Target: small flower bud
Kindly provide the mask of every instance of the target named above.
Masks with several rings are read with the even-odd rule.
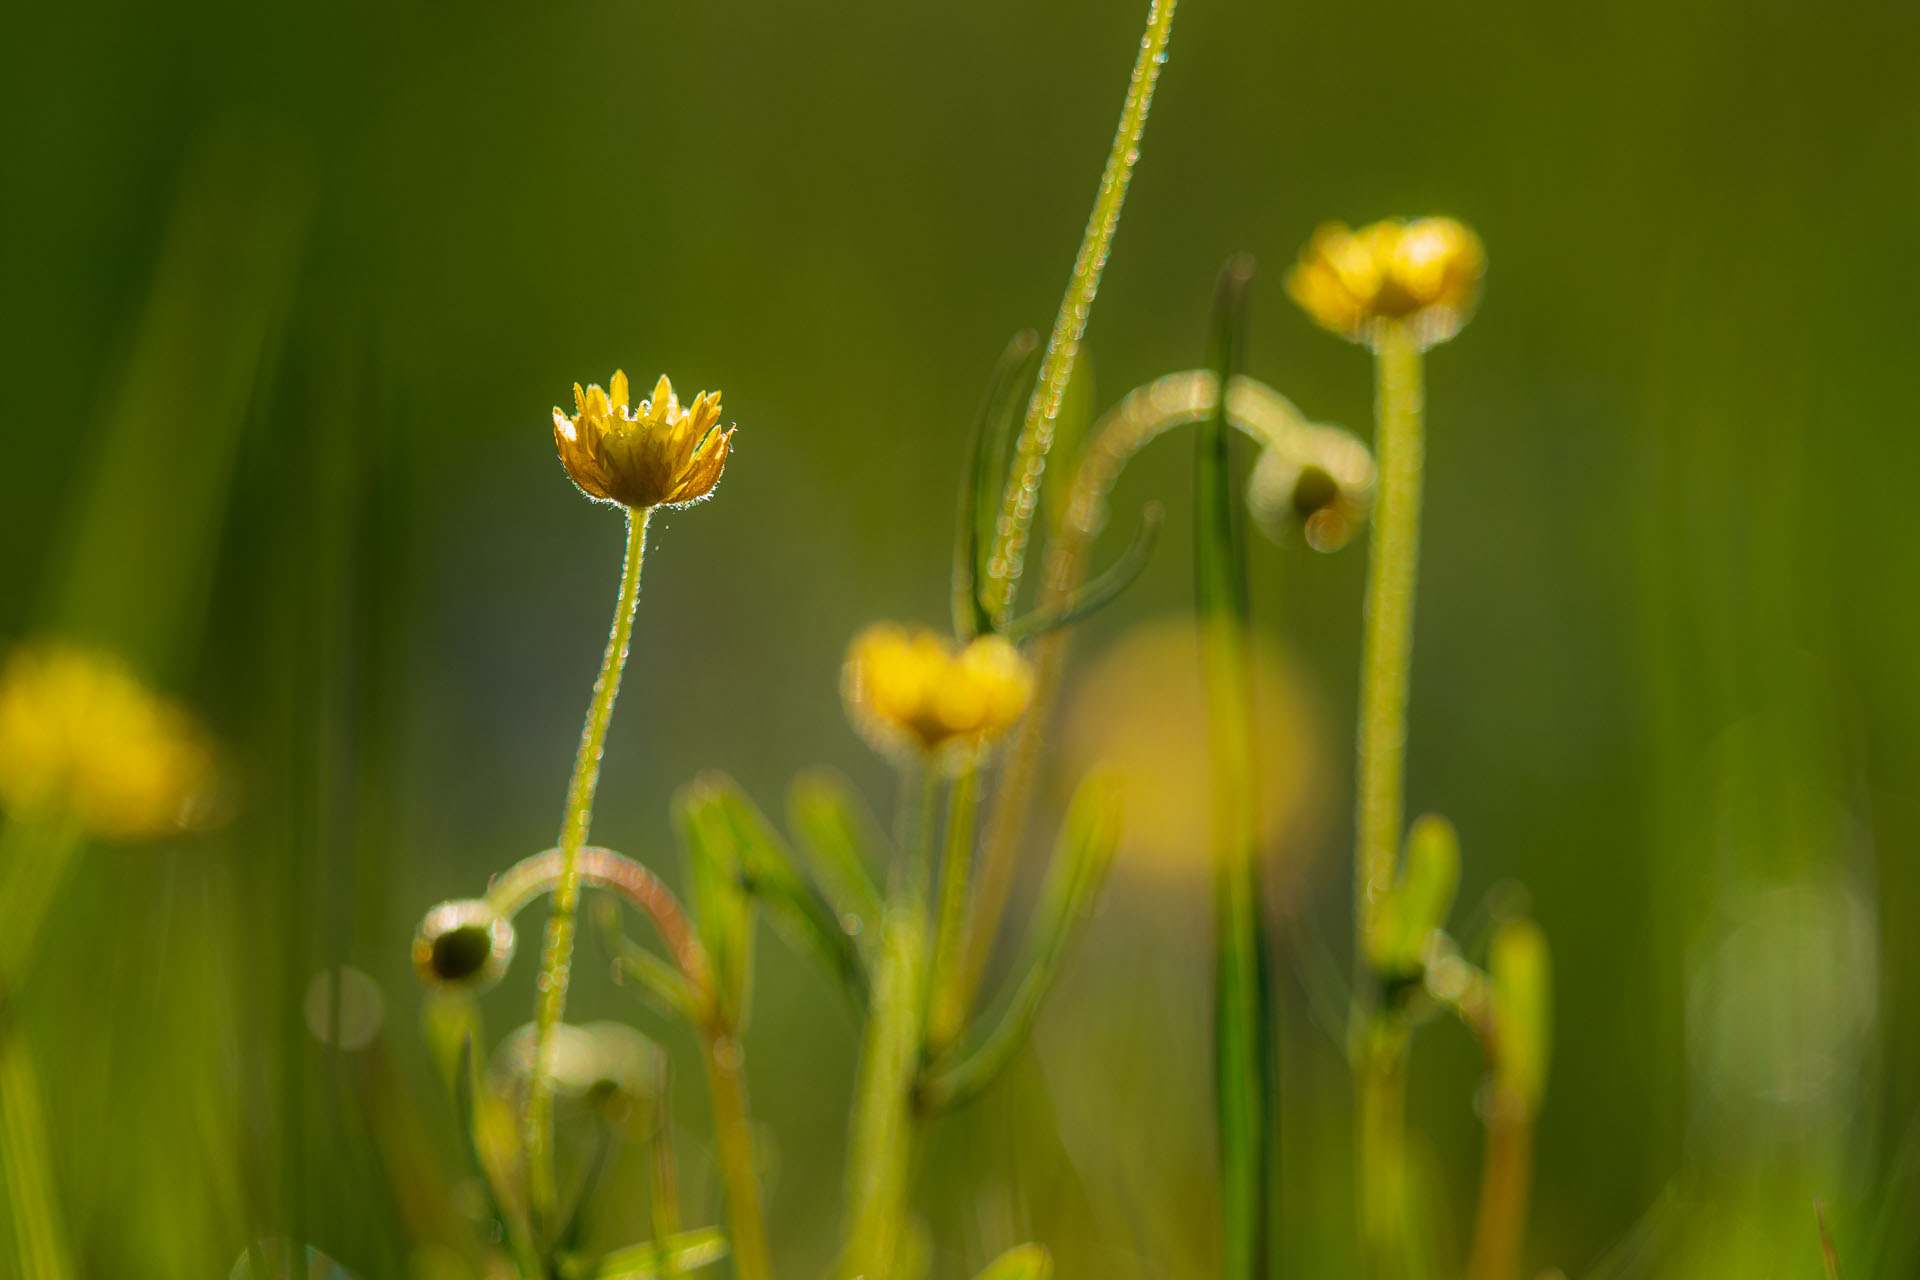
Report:
[[[1449,822],[1436,814],[1419,818],[1409,830],[1403,869],[1380,910],[1370,952],[1371,959],[1381,973],[1391,978],[1407,978],[1422,972],[1428,944],[1435,931],[1443,927],[1457,891],[1460,859],[1457,835]]]
[[[514,953],[516,938],[512,924],[483,900],[453,900],[436,905],[421,922],[411,947],[415,969],[423,983],[432,988],[476,994],[494,986],[506,972]]]
[[[1492,989],[1497,1053],[1495,1084],[1525,1107],[1529,1115],[1537,1112],[1545,1091],[1551,1048],[1551,973],[1549,949],[1544,932],[1534,921],[1522,919],[1503,923],[1490,943],[1488,966]]]
[[[1367,519],[1372,503],[1375,469],[1371,453],[1360,439],[1337,427],[1315,426],[1302,429],[1263,450],[1248,480],[1248,507],[1257,526],[1273,541],[1285,544],[1298,537],[1315,551],[1335,551],[1345,544]]]

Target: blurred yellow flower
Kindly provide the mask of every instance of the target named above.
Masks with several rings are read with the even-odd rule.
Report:
[[[1210,726],[1202,674],[1200,634],[1191,616],[1170,616],[1135,624],[1088,664],[1070,693],[1060,731],[1061,768],[1069,777],[1100,769],[1116,774],[1125,793],[1126,813],[1117,870],[1153,884],[1207,884],[1213,868],[1209,825],[1213,794]],[[1255,837],[1275,876],[1271,887],[1282,895],[1295,893],[1325,823],[1328,768],[1324,717],[1315,691],[1292,660],[1258,630],[1249,637],[1251,711],[1258,744]]]
[[[71,822],[89,835],[112,840],[138,841],[204,825],[210,815],[217,774],[209,741],[185,709],[149,691],[114,657],[77,648],[53,646],[15,649],[0,670],[0,806],[12,817]]]
[[[717,485],[729,454],[733,428],[719,428],[721,392],[703,393],[683,409],[665,375],[658,380],[651,399],[630,408],[628,379],[618,370],[611,379],[611,394],[597,386],[574,386],[576,413],[570,416],[557,407],[553,410],[554,438],[562,462],[575,484],[591,497],[637,509],[684,506],[705,499]]]
[[[1429,217],[1411,220],[1389,219],[1354,231],[1337,222],[1320,226],[1287,277],[1287,291],[1317,323],[1348,340],[1375,346],[1377,329],[1383,323],[1404,325],[1420,347],[1429,347],[1453,337],[1466,322],[1477,301],[1486,258],[1480,240],[1469,228],[1450,218]]]
[[[880,622],[861,632],[851,645],[843,673],[842,693],[852,722],[876,749],[889,753],[914,752],[952,762],[1001,735],[1025,713],[1034,693],[1033,669],[1012,644],[997,635],[982,636],[958,651],[932,631]]]

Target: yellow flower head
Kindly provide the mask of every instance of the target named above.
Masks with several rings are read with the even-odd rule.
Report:
[[[575,383],[576,414],[569,416],[557,407],[553,410],[554,438],[562,462],[575,484],[590,497],[638,509],[683,506],[705,499],[717,485],[729,454],[733,428],[719,428],[721,393],[702,393],[683,409],[665,375],[658,380],[651,399],[630,408],[628,379],[618,370],[611,379],[611,394],[595,385],[584,388]]]
[[[11,816],[71,822],[90,835],[111,840],[139,840],[204,825],[211,815],[216,773],[210,743],[185,710],[147,690],[113,657],[72,647],[16,649],[0,670],[0,806]]]
[[[1403,324],[1420,347],[1429,347],[1453,337],[1469,318],[1477,301],[1485,263],[1484,250],[1475,233],[1450,218],[1430,217],[1411,220],[1390,219],[1353,231],[1338,222],[1321,225],[1287,277],[1288,292],[1318,324],[1349,340],[1373,346],[1381,324]]]
[[[952,764],[1006,732],[1026,710],[1035,691],[1032,667],[1006,639],[995,635],[981,637],[958,651],[935,633],[881,622],[864,630],[852,642],[844,669],[842,691],[852,722],[877,750],[890,753],[909,752]]]

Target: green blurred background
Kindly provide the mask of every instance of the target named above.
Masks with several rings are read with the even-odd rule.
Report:
[[[702,767],[731,771],[773,812],[799,767],[832,764],[883,803],[890,780],[842,721],[836,667],[848,636],[871,618],[943,619],[953,494],[975,400],[1007,335],[1051,321],[1113,126],[1144,7],[1063,0],[962,5],[543,3],[144,6],[77,0],[10,11],[0,52],[0,638],[76,635],[111,645],[204,712],[239,777],[239,820],[219,836],[84,859],[16,1013],[43,1061],[61,1190],[87,1275],[221,1276],[250,1237],[307,1238],[361,1276],[461,1274],[418,1240],[457,1164],[450,1109],[432,1081],[405,947],[421,911],[551,841],[618,570],[619,520],[573,492],[553,457],[548,408],[614,369],[724,391],[738,449],[717,499],[658,527],[594,834],[677,877],[667,800]],[[1920,11],[1908,3],[1281,4],[1186,0],[1089,340],[1098,401],[1201,360],[1212,274],[1237,249],[1264,263],[1248,367],[1320,419],[1366,428],[1372,391],[1365,354],[1310,328],[1278,280],[1318,221],[1446,211],[1480,231],[1491,263],[1479,316],[1430,362],[1430,462],[1408,803],[1450,815],[1465,841],[1463,910],[1522,881],[1555,949],[1558,1027],[1527,1261],[1581,1275],[1817,1276],[1816,1196],[1855,1275],[1920,1275],[1920,615],[1914,341],[1920,270]],[[922,1183],[941,1278],[1028,1237],[1053,1245],[1065,1276],[1203,1276],[1213,1261],[1203,823],[1185,872],[1124,850],[1106,906],[1013,1079],[935,1136]],[[1319,557],[1257,545],[1255,608],[1310,687],[1317,818],[1291,827],[1275,903],[1312,947],[1347,954],[1349,768],[1363,550]],[[813,1275],[832,1258],[854,1029],[826,982],[773,940],[762,949],[748,1069],[771,1149],[771,1230],[785,1273]],[[1283,1274],[1345,1275],[1350,1224],[1349,1092],[1340,1044],[1284,981]],[[1458,1028],[1436,1023],[1417,1045],[1411,1110],[1439,1230],[1463,1249],[1478,1171],[1477,1054]],[[1116,505],[1167,500],[1170,531],[1144,581],[1084,631],[1083,658],[1144,620],[1188,608],[1188,449],[1170,441],[1129,470]],[[373,1049],[326,1049],[300,1011],[312,976],[341,961],[374,975],[386,1000]],[[695,1217],[716,1214],[691,1060],[678,1085]],[[653,1021],[588,958],[574,1014]],[[485,1009],[496,1033],[525,1019],[533,985],[529,949]],[[1037,854],[1073,778],[1061,764],[1034,828]]]

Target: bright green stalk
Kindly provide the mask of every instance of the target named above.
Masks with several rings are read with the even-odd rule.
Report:
[[[962,990],[964,962],[965,927],[968,911],[978,772],[970,767],[955,782],[950,796],[947,832],[942,857],[941,880],[937,901],[937,919],[927,1018],[926,1050],[929,1057],[938,1056],[958,1036],[964,1015]]]
[[[530,1082],[523,1129],[530,1202],[538,1232],[551,1228],[556,1197],[551,1135],[553,1098],[551,1075],[554,1032],[564,1014],[580,888],[579,851],[587,838],[603,748],[627,653],[638,599],[649,509],[629,509],[626,558],[607,647],[585,721],[568,792],[560,840],[563,868],[544,942],[537,1000],[535,1066]]]
[[[1122,211],[1127,186],[1137,159],[1159,69],[1166,55],[1177,0],[1153,0],[1119,123],[1063,302],[1048,341],[1036,388],[1016,445],[1015,462],[1002,500],[1002,511],[987,568],[986,604],[997,626],[1011,617],[1048,452],[1092,304]]]
[[[1383,321],[1376,350],[1377,492],[1369,549],[1358,739],[1359,769],[1356,873],[1357,917],[1362,945],[1372,938],[1383,896],[1394,881],[1403,822],[1403,773],[1418,550],[1423,460],[1421,354],[1411,335],[1399,324]]]
[[[728,1236],[736,1280],[771,1280],[772,1272],[763,1217],[741,1047],[733,1034],[705,1034],[701,1037],[712,1106],[715,1149],[726,1196]]]
[[[912,1133],[912,1092],[920,1057],[923,1000],[922,973],[926,957],[926,898],[938,779],[930,770],[903,785],[903,849],[907,858],[884,916],[882,951],[874,983],[857,1083],[850,1137],[844,1276],[873,1278],[893,1276],[906,1221]]]
[[[1383,902],[1396,877],[1403,816],[1403,779],[1423,461],[1421,353],[1412,335],[1400,324],[1382,321],[1375,344],[1378,485],[1369,550],[1358,733],[1359,775],[1356,827],[1356,948],[1363,1000],[1373,999],[1368,973]],[[1404,1125],[1406,1036],[1399,1027],[1382,1025],[1378,1009],[1360,1009],[1358,1171],[1362,1244],[1370,1276],[1397,1275],[1408,1265],[1406,1161]]]
[[[4,1182],[22,1280],[63,1280],[73,1274],[71,1254],[53,1193],[50,1158],[37,1074],[26,1044],[8,1027],[0,1027],[0,1179]]]
[[[1255,1280],[1265,1274],[1273,1167],[1272,1132],[1271,1030],[1256,829],[1256,784],[1247,632],[1250,621],[1244,550],[1237,521],[1238,491],[1230,470],[1230,430],[1224,392],[1234,372],[1252,274],[1251,261],[1237,258],[1222,273],[1216,320],[1217,402],[1197,441],[1195,504],[1196,589],[1211,746],[1216,935],[1215,1011],[1215,1078],[1222,1203],[1223,1275],[1227,1280]]]

